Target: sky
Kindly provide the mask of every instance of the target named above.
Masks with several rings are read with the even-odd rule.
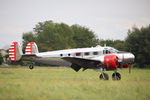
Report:
[[[69,25],[78,24],[86,27],[93,31],[97,36],[98,38],[103,39],[118,39],[123,40],[126,38],[128,29],[132,29],[133,25],[139,28],[148,26],[150,23],[150,0],[0,0],[0,49],[2,48],[6,49],[11,43],[15,41],[22,42],[22,34],[26,32],[33,31],[33,29],[38,22],[43,22],[47,20],[51,20],[54,22],[61,23],[61,22],[65,23]]]

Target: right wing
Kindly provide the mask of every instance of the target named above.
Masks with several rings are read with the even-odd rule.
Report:
[[[79,71],[82,67],[83,69],[84,70],[89,69],[93,69],[98,68],[102,66],[102,63],[101,62],[96,60],[83,58],[69,57],[65,57],[61,58],[63,59],[71,63],[72,63],[71,69],[72,67],[75,71]]]

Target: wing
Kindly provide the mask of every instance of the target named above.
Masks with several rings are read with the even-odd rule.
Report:
[[[39,57],[35,54],[26,54],[22,55],[22,56],[21,60],[29,61],[38,63],[50,65],[55,66],[63,66],[70,67],[71,65],[71,63],[60,59],[61,60],[44,59],[41,58],[43,57]]]
[[[90,69],[94,69],[99,67],[102,66],[102,63],[99,61],[91,59],[80,58],[72,57],[65,57],[61,58],[63,59],[71,63],[72,63],[71,69],[72,67],[75,71],[79,71],[82,67],[84,69],[82,70]]]

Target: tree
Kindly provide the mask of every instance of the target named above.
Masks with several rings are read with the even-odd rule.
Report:
[[[1,65],[3,61],[3,58],[0,52],[0,65]]]
[[[39,22],[34,29],[33,33],[27,33],[23,34],[23,38],[24,42],[28,42],[32,41],[36,42],[39,48],[39,51],[48,51],[61,49],[73,47],[74,45],[74,43],[72,39],[73,33],[69,26],[63,23],[54,23],[51,21],[47,21],[43,22]]]
[[[22,34],[24,35],[22,36],[23,40],[23,53],[25,50],[25,48],[28,43],[34,41],[36,42],[36,38],[34,34],[32,33],[34,32],[27,32]]]
[[[76,24],[77,25],[72,25],[71,28],[72,29],[74,34],[73,35],[73,39],[76,45],[75,47],[80,48],[87,47],[96,46],[98,42],[98,38],[97,40],[96,36],[93,31],[89,30],[88,28],[84,27],[81,26]]]
[[[107,46],[113,46],[114,43],[113,42],[115,41],[111,40],[107,39],[109,40],[105,40],[101,39],[99,42],[100,45],[102,46],[106,45]]]
[[[139,66],[139,67],[143,67],[144,64],[148,65],[150,64],[149,60],[150,62],[150,24],[149,26],[144,28],[143,26],[141,29],[136,28],[138,27],[133,27],[131,31],[130,29],[128,32],[128,35],[125,41],[126,49],[127,50],[131,52],[136,56],[135,61]]]
[[[124,51],[125,51],[125,41],[119,40],[114,40],[114,42],[113,47],[117,49],[117,50]]]
[[[70,26],[64,23],[55,23],[52,21],[46,21],[44,22],[39,22],[35,27],[33,31],[34,32],[28,32],[23,34],[23,41],[25,45],[29,42],[33,41],[36,42],[39,48],[39,51],[46,51],[57,50],[71,48],[88,47],[92,46],[96,46],[97,40],[95,35],[94,32],[93,32],[87,28],[78,25],[74,25]],[[25,46],[24,47],[25,49]]]
[[[116,48],[116,49],[121,51],[125,51],[125,45],[124,41],[120,40],[105,40],[101,39],[103,40],[99,40],[99,45],[104,46],[106,43],[106,46],[110,46]]]

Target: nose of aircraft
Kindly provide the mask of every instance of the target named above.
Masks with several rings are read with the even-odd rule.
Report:
[[[133,63],[135,58],[135,56],[131,53],[126,53],[125,56],[125,60],[129,63]]]
[[[130,54],[131,57],[134,61],[135,57],[131,52]]]

